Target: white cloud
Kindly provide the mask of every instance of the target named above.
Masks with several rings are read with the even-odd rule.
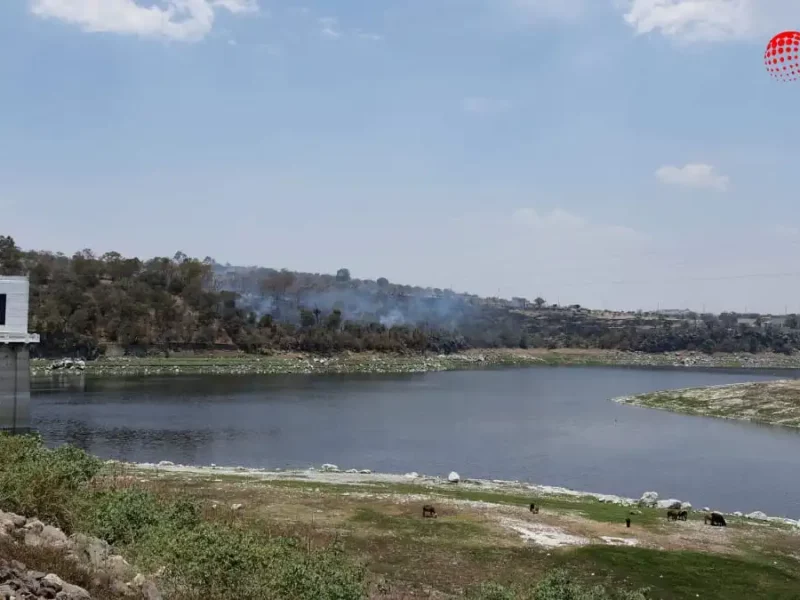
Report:
[[[331,39],[339,39],[342,35],[338,25],[338,19],[331,17],[323,17],[318,20],[321,27],[321,34],[325,37]]]
[[[623,19],[640,34],[659,32],[666,36],[688,41],[715,41],[756,38],[792,28],[791,24],[800,21],[800,3],[796,0],[621,0],[626,12]]]
[[[182,41],[196,41],[205,37],[213,27],[216,10],[223,9],[234,14],[258,12],[257,0],[164,0],[158,4],[143,5],[135,0],[30,0],[31,11],[39,17],[57,19],[80,27],[86,32],[104,32],[164,38]]]
[[[465,112],[480,114],[492,114],[507,111],[510,107],[510,103],[505,100],[483,97],[467,97],[462,102],[462,107]]]
[[[706,164],[696,164],[688,164],[682,167],[668,166],[663,166],[658,169],[655,174],[658,180],[665,184],[707,189],[714,189],[720,191],[726,191],[729,185],[729,177],[715,173],[714,167]]]

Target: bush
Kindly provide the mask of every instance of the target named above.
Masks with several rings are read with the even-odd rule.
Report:
[[[35,516],[42,520],[53,524],[68,532],[72,531],[86,497],[85,492],[89,481],[98,473],[102,466],[101,461],[74,447],[65,446],[53,451],[45,448],[40,437],[34,435],[18,436],[0,434],[0,505],[3,509],[29,516]]]
[[[113,545],[129,545],[138,541],[153,528],[162,527],[178,529],[197,525],[200,519],[198,507],[185,499],[175,503],[166,503],[161,501],[152,493],[134,489],[127,490],[107,492],[96,496],[87,524],[90,532]]]
[[[355,600],[366,598],[366,573],[363,567],[351,563],[336,546],[318,550],[308,550],[292,538],[272,538],[263,534],[228,525],[204,522],[192,527],[180,527],[174,521],[152,529],[143,541],[132,548],[140,564],[152,568],[165,567],[164,580],[169,586],[169,597],[184,598],[233,597],[244,600],[297,599],[312,598],[320,600]]]

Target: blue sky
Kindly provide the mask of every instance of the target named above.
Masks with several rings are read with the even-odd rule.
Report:
[[[24,247],[70,252],[83,248],[147,256],[185,253],[225,261],[330,273],[345,265],[357,276],[506,296],[519,295],[602,308],[690,308],[716,310],[800,311],[800,210],[797,206],[800,158],[800,82],[779,83],[766,74],[761,56],[772,34],[800,27],[800,4],[793,0],[364,0],[5,0],[0,7],[0,229]]]

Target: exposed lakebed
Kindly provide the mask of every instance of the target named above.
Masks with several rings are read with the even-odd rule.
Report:
[[[395,375],[285,376],[188,376],[95,379],[89,378],[45,379],[34,382],[32,413],[34,423],[49,444],[72,443],[100,456],[133,462],[160,462],[300,468],[329,461],[341,467],[445,475],[455,468],[463,477],[513,479],[603,493],[637,497],[647,490],[728,511],[758,511],[795,518],[800,517],[800,431],[622,406],[610,398],[660,390],[792,377],[797,373],[770,373],[608,368],[540,367],[536,368]]]

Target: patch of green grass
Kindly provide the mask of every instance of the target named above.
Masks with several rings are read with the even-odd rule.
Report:
[[[482,525],[458,517],[440,516],[435,519],[423,519],[421,515],[391,515],[369,508],[359,508],[349,521],[359,524],[366,524],[374,528],[408,537],[414,540],[418,540],[429,537],[444,538],[460,542],[490,533]]]
[[[678,551],[662,551],[646,549],[599,546],[589,546],[574,551],[564,556],[564,563],[585,573],[590,569],[600,578],[617,581],[624,580],[632,588],[645,587],[651,588],[652,597],[667,600],[687,600],[699,597],[705,600],[750,600],[759,599],[784,600],[800,600],[800,572],[792,572],[762,560],[696,552]]]

